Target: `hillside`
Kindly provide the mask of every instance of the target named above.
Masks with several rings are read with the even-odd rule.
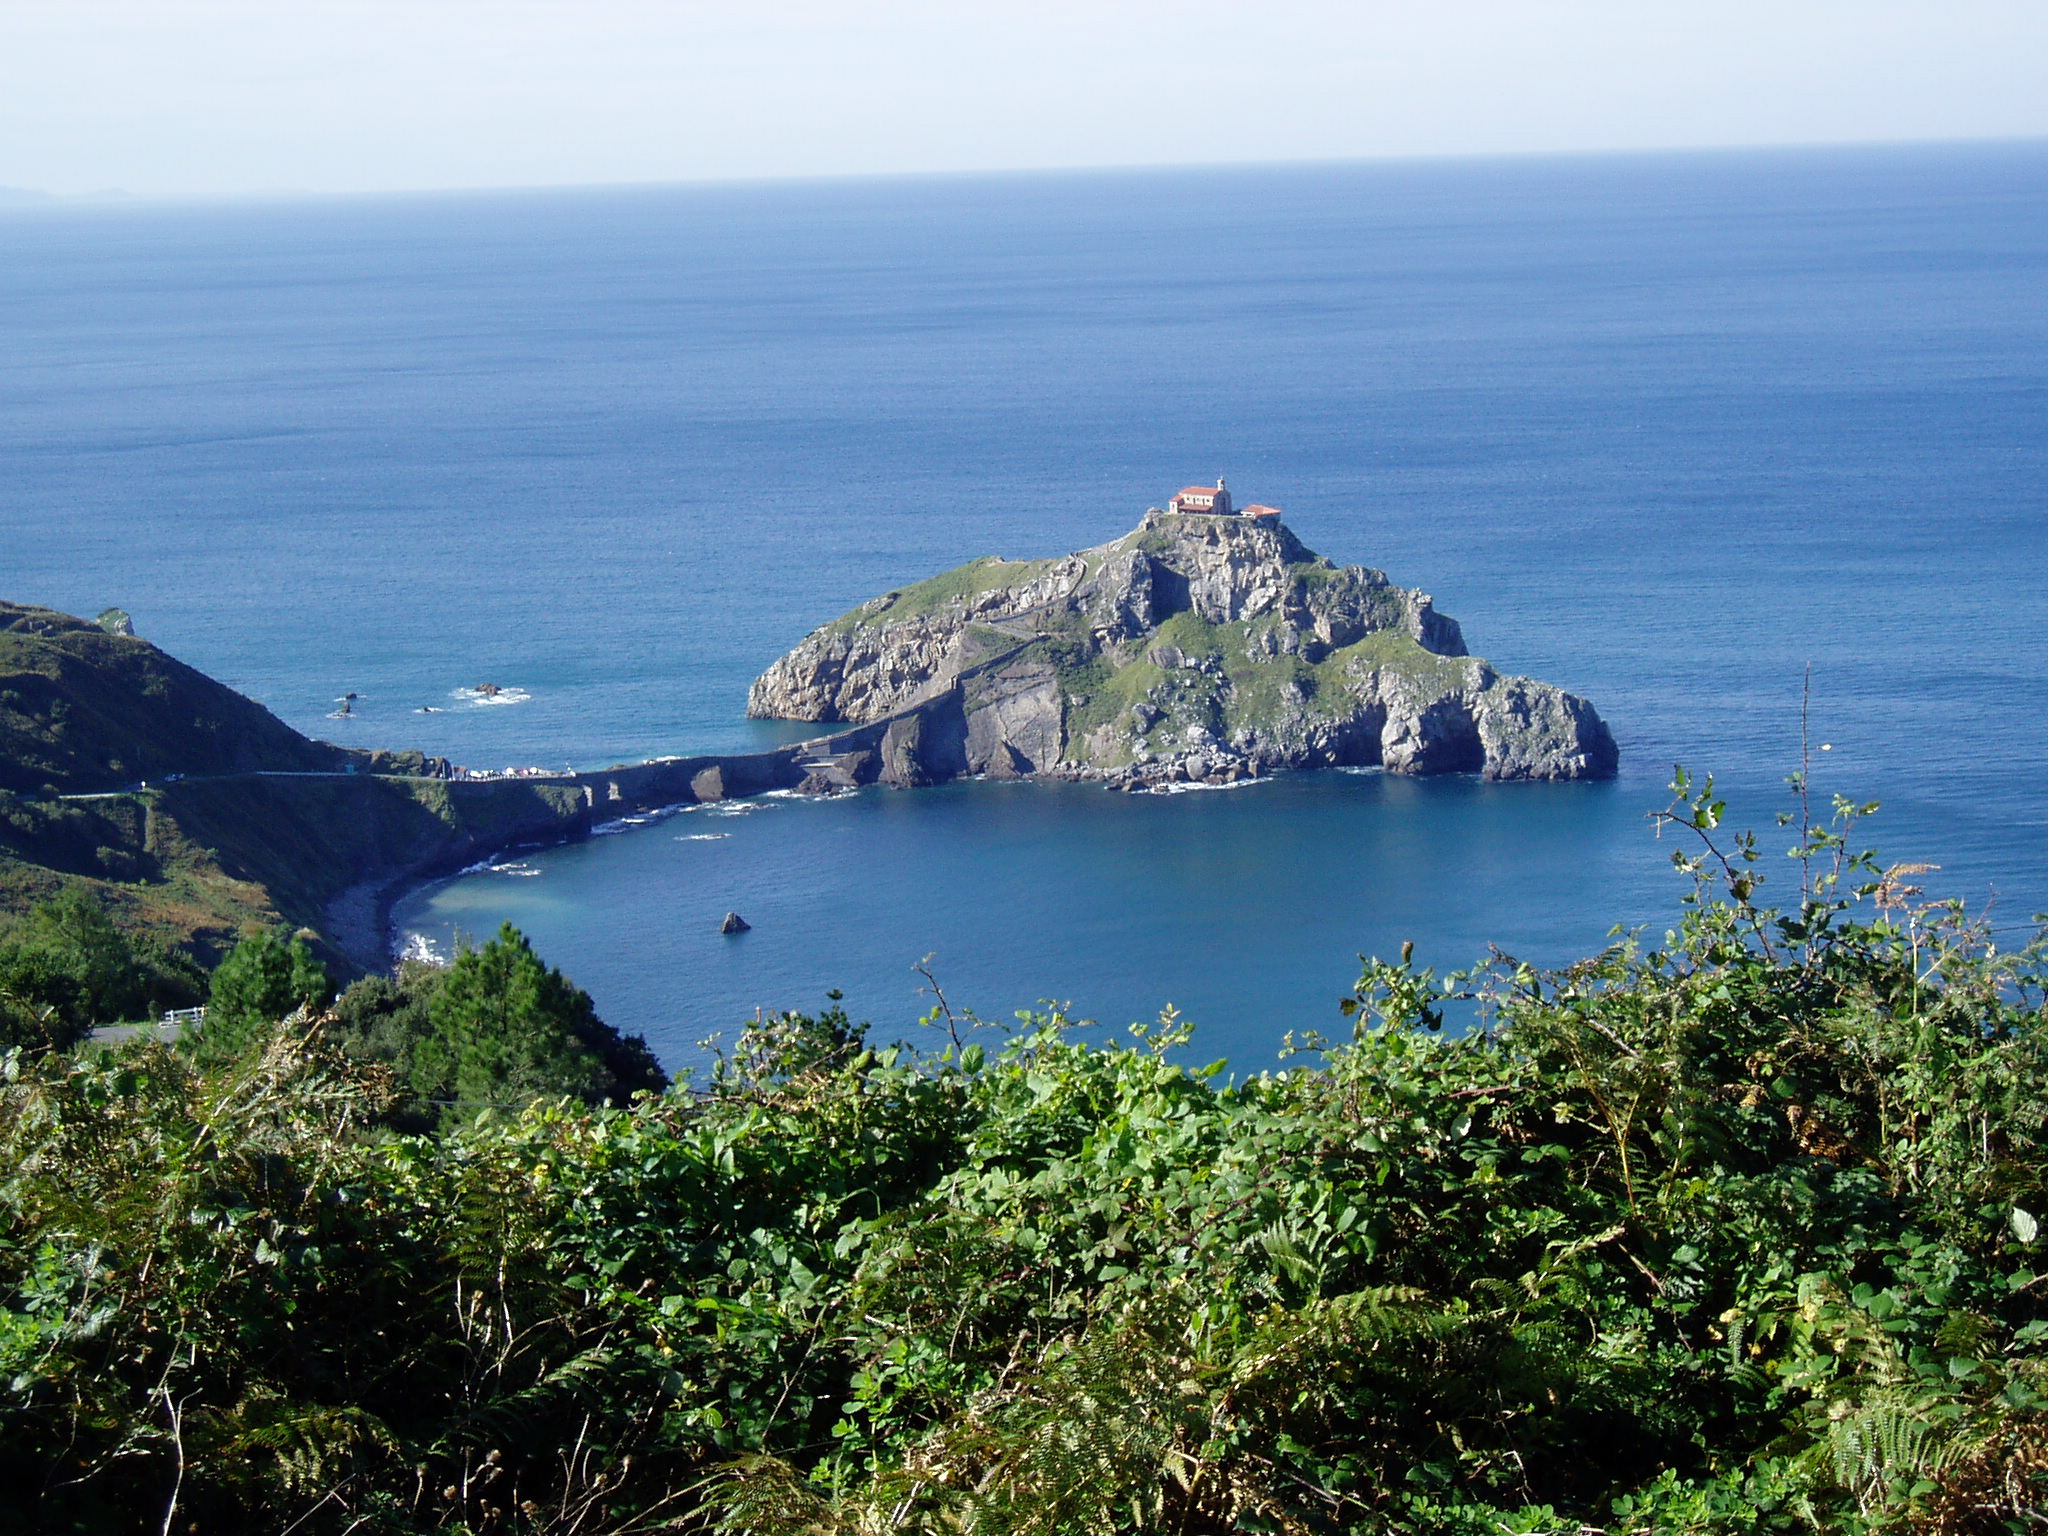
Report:
[[[20,793],[77,793],[110,790],[176,773],[191,775],[260,771],[331,771],[343,769],[353,756],[343,749],[302,736],[259,705],[133,635],[112,634],[91,622],[51,610],[0,601],[0,788]]]
[[[580,787],[519,781],[453,782],[445,762],[416,753],[348,750],[303,736],[257,704],[144,641],[53,610],[0,602],[0,923],[68,889],[86,889],[127,928],[210,960],[250,921],[281,922],[313,932],[326,959],[345,975],[385,962],[384,903],[407,880],[449,869],[520,841],[553,841],[589,825],[592,800]]]
[[[1275,519],[1153,511],[1124,539],[1056,559],[983,559],[875,599],[812,634],[763,673],[749,693],[752,716],[864,723],[899,718],[882,750],[884,778],[906,784],[967,773],[1100,779],[1131,789],[1193,781],[1224,782],[1278,770],[1365,764],[1409,774],[1474,771],[1499,780],[1610,777],[1618,759],[1612,736],[1589,702],[1547,684],[1502,674],[1467,652],[1458,623],[1435,611],[1428,594],[1395,586],[1380,570],[1337,566],[1309,550]]]

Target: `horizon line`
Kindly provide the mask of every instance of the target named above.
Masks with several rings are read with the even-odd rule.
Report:
[[[234,191],[134,192],[119,187],[74,193],[0,184],[0,215],[153,207],[291,202],[331,202],[477,196],[829,186],[869,183],[989,180],[1358,167],[1642,159],[1976,147],[2048,146],[2048,133],[1892,139],[1817,139],[1725,144],[1682,144],[1574,149],[1457,151],[1193,161],[1141,161],[1069,165],[992,166],[983,168],[826,172],[526,183],[511,182],[336,190],[278,187]]]

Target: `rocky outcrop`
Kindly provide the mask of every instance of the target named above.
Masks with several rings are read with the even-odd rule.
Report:
[[[1496,779],[1566,779],[1611,776],[1617,759],[1611,734],[1587,701],[1532,679],[1505,676],[1466,652],[1460,628],[1421,591],[1399,588],[1377,569],[1333,566],[1275,523],[1228,516],[1152,513],[1123,540],[1053,560],[983,560],[874,600],[813,634],[766,670],[749,691],[751,716],[887,724],[876,753],[879,779],[905,787],[965,774],[1098,778],[1127,789],[1234,780],[1278,769],[1374,764],[1399,773],[1477,772]]]
[[[880,746],[881,761],[880,776],[882,782],[898,788],[921,787],[933,782],[923,760],[924,736],[924,716],[919,713],[911,713],[892,720],[884,734]]]

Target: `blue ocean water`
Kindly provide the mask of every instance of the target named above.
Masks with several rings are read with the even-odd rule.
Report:
[[[1280,505],[1311,547],[1431,590],[1480,655],[1590,696],[1615,728],[1625,767],[1609,786],[1503,786],[1334,774],[1177,798],[1122,798],[1079,787],[978,785],[682,816],[453,883],[405,913],[440,936],[515,920],[624,1027],[646,1031],[672,1063],[754,1008],[816,1004],[829,987],[893,1031],[929,1004],[911,967],[927,954],[952,1000],[998,1016],[1050,996],[1109,1023],[1184,1008],[1209,1053],[1256,1065],[1290,1028],[1330,1028],[1361,951],[1464,964],[1491,944],[1547,961],[1596,948],[1612,923],[1666,922],[1678,892],[1645,823],[1675,759],[1721,774],[1738,820],[1767,829],[1797,759],[1802,680],[1810,664],[1820,787],[1886,803],[1869,836],[2016,929],[2048,902],[2040,765],[2047,754],[2048,147],[2037,143],[645,189],[25,212],[0,215],[0,594],[88,613],[117,602],[148,636],[316,734],[488,763],[603,763],[787,736],[741,717],[747,679],[811,627],[873,594],[980,554],[1050,554],[1114,538],[1178,485],[1224,472],[1241,494]],[[485,707],[455,692],[488,679],[525,697]],[[727,908],[755,924],[737,940],[710,931]],[[350,721],[325,718],[346,690],[363,695]]]

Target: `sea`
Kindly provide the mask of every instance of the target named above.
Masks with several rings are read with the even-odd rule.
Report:
[[[1114,539],[1182,485],[1226,476],[1239,498],[1275,504],[1311,548],[1430,591],[1481,656],[1591,698],[1620,741],[1621,776],[1601,784],[1507,784],[1333,771],[1175,796],[1119,796],[1087,785],[970,783],[813,801],[777,796],[644,819],[571,846],[517,853],[408,898],[393,941],[446,954],[509,923],[679,1070],[758,1013],[842,1004],[886,1038],[937,1039],[921,1019],[938,1004],[997,1023],[1056,1007],[1110,1033],[1174,1010],[1196,1026],[1190,1054],[1257,1071],[1295,1034],[1340,1035],[1363,955],[1459,969],[1494,953],[1561,965],[1638,928],[1653,943],[1679,916],[1678,839],[1654,826],[1675,763],[1717,778],[1732,827],[1758,831],[1773,892],[1791,895],[1787,778],[1810,756],[1817,813],[1837,794],[1882,805],[1854,836],[2021,944],[2048,903],[2048,143],[2025,142],[803,182],[5,210],[0,222],[0,595],[89,615],[118,604],[147,637],[310,732],[353,745],[421,748],[473,767],[586,766],[777,742],[816,731],[743,718],[747,681],[808,631],[873,595],[981,555],[1048,556]]]

